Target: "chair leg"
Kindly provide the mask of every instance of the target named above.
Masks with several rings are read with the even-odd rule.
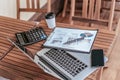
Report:
[[[47,12],[50,12],[51,10],[51,0],[47,0]]]
[[[19,11],[20,5],[20,0],[16,0],[17,12],[17,19],[20,19],[20,9]]]
[[[65,17],[66,13],[67,6],[68,2],[68,0],[65,0],[64,2],[64,6],[62,14],[62,17]]]
[[[75,14],[75,1],[77,0],[71,0],[71,4],[70,17],[70,24],[73,24],[73,22],[72,18]]]
[[[113,0],[111,1],[112,5],[111,3],[110,13],[108,26],[109,30],[112,31],[112,26],[114,15],[115,10],[114,12],[115,9],[115,4],[116,0]]]
[[[17,12],[17,19],[20,19],[20,12]]]

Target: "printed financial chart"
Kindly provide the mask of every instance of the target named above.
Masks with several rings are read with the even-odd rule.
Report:
[[[73,29],[69,28],[71,29],[67,28],[55,28],[55,29],[52,33],[52,35],[50,35],[50,39],[48,41],[47,40],[45,44],[47,44],[49,46],[53,46],[54,44],[54,47],[60,47],[66,49],[66,48],[78,50],[79,52],[79,50],[82,51],[86,51],[90,49],[92,45],[94,40],[97,33],[97,30],[85,30]]]

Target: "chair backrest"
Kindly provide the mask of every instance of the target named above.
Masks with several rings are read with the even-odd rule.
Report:
[[[104,24],[109,27],[107,28],[110,30],[112,30],[112,26],[114,15],[115,4],[115,0],[111,0],[111,4],[109,17],[108,20],[104,20],[100,18],[101,11],[102,7],[102,4],[101,4],[103,0],[83,0],[82,7],[82,15],[80,16],[76,16],[75,13],[75,7],[72,6],[75,6],[75,0],[70,0],[72,1],[71,6],[72,7],[74,8],[71,8],[71,19],[70,17],[71,21],[71,24],[73,20],[76,20],[86,22],[97,24]]]
[[[83,0],[82,14],[83,19],[84,18],[95,19],[99,19],[100,15],[101,4],[101,0]]]
[[[48,5],[47,9],[40,8],[40,0],[25,0],[26,4],[26,7],[23,8],[19,5],[21,4],[21,0],[16,0],[17,4],[17,19],[20,19],[20,12],[49,12],[51,8],[50,5],[51,7],[51,0],[47,0],[47,7]]]

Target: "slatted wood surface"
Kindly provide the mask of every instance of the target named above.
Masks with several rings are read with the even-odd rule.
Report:
[[[47,74],[35,64],[21,52],[16,48],[14,48],[4,59],[0,61],[0,76],[1,76],[14,80],[57,80],[57,78],[51,77],[53,76]],[[17,32],[25,31],[33,27],[34,27],[35,23],[31,22],[22,21],[10,18],[0,16],[0,55],[2,55],[4,53],[10,48],[11,44],[7,39],[7,37],[14,39],[15,39],[15,35],[13,35]],[[106,55],[109,56],[109,54],[107,54],[107,52],[109,48],[112,44],[114,40],[115,34],[115,32],[109,31],[102,29],[100,30],[99,31],[97,37],[93,46],[93,48],[99,48],[104,49]],[[42,49],[42,45],[44,41],[42,41],[37,43],[36,43],[32,45],[26,47],[33,53],[34,56],[38,50]],[[57,23],[58,26],[65,27],[73,28],[88,29],[94,29],[96,28],[86,27],[78,26],[60,23]],[[47,34],[48,36],[52,30],[47,28],[45,21],[41,21],[39,25],[42,26]],[[95,80],[95,74],[98,72],[96,71],[87,78],[85,79],[88,80]]]
[[[0,75],[4,77],[9,78],[13,80],[32,80],[36,78],[40,78],[40,80],[45,80],[43,79],[50,80],[55,80],[57,79],[43,72],[43,70],[42,70],[28,58],[16,48],[14,48],[4,59],[0,61]],[[34,27],[35,24],[33,22],[29,22],[21,21],[14,19],[3,17],[0,16],[0,55],[2,55],[4,53],[10,48],[11,44],[7,39],[7,37],[14,39],[15,37],[14,33],[15,34],[17,32],[25,31],[33,27]],[[43,42],[43,41],[36,44],[34,44],[28,47],[28,49],[29,49],[34,53],[41,49],[41,45]],[[45,31],[47,31],[48,34],[51,30],[48,30],[46,28]]]

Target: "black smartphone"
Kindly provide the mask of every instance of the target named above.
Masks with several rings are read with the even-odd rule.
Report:
[[[104,66],[104,56],[103,49],[93,49],[91,52],[91,66],[93,67]]]

